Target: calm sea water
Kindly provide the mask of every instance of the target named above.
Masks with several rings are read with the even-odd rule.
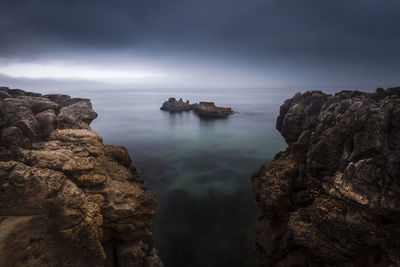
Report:
[[[251,189],[251,175],[265,162],[271,160],[276,153],[286,148],[286,144],[275,127],[280,105],[297,91],[305,91],[293,89],[247,89],[190,90],[144,89],[114,89],[60,90],[75,97],[90,98],[99,117],[92,123],[92,128],[104,137],[104,143],[120,145],[127,147],[140,176],[144,180],[147,187],[157,193],[159,200],[159,210],[154,220],[154,238],[161,257],[167,267],[218,266],[257,266],[253,243],[253,227],[260,213],[258,207],[254,205]],[[231,107],[236,113],[226,119],[202,120],[191,112],[169,114],[159,109],[162,103],[170,97],[188,99],[192,102],[213,101],[218,105]],[[332,88],[324,91],[332,93],[338,90]],[[45,89],[43,93],[56,93]]]
[[[105,143],[121,145],[127,147],[140,176],[144,180],[147,187],[157,193],[159,200],[159,211],[154,220],[154,231],[155,243],[166,266],[170,267],[185,266],[257,266],[253,250],[253,226],[260,214],[258,207],[254,205],[251,189],[251,176],[260,166],[286,147],[284,140],[274,128],[280,106],[286,98],[293,96],[294,90],[249,89],[239,90],[152,90],[126,89],[126,90],[94,90],[66,92],[74,96],[91,98],[94,108],[99,116],[92,124],[92,128],[103,136]],[[159,109],[163,102],[171,96],[190,100],[190,102],[212,101],[221,106],[230,106],[236,113],[226,119],[202,120],[191,112],[170,114]]]

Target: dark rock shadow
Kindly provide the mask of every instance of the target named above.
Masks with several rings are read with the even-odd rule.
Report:
[[[160,199],[159,211],[154,221],[154,228],[157,247],[166,266],[180,267],[195,266],[257,266],[253,246],[253,226],[259,215],[258,209],[253,203],[251,194],[239,190],[230,196],[211,189],[204,198],[198,199],[192,196],[183,190],[173,190]]]

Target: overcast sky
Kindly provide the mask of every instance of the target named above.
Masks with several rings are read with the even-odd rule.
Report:
[[[262,87],[287,86],[332,87],[387,86],[400,85],[400,0],[196,0],[95,0],[2,0],[0,4],[0,83],[10,86],[36,82],[48,85],[73,82],[115,84],[123,86],[174,87],[212,87],[247,86]]]

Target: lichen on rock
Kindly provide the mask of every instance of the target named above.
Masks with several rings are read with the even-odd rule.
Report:
[[[90,122],[97,117],[88,99],[72,98],[66,95],[43,95],[2,87],[0,91],[0,124],[1,128],[0,157],[0,266],[163,266],[152,243],[151,221],[157,210],[157,199],[154,193],[147,190],[137,176],[126,149],[122,147],[104,145],[101,137],[89,127]]]
[[[277,120],[277,127],[288,144],[287,151],[278,153],[273,161],[266,163],[251,177],[255,201],[263,213],[256,230],[256,244],[259,256],[264,266],[400,266],[400,234],[399,230],[400,214],[400,88],[391,88],[386,90],[379,89],[374,93],[363,93],[355,91],[344,91],[331,96],[320,91],[309,91],[303,94],[299,93],[284,102]]]

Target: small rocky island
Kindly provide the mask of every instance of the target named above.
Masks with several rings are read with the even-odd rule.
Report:
[[[214,102],[202,102],[198,103],[190,104],[188,100],[184,102],[181,97],[178,101],[172,97],[163,103],[163,105],[160,109],[165,111],[174,112],[190,111],[192,110],[199,116],[203,118],[224,118],[233,113],[230,107],[220,107],[216,106]]]

